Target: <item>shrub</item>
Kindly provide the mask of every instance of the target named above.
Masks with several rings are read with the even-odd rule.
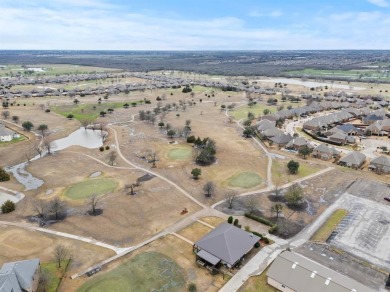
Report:
[[[0,182],[7,181],[11,180],[10,179],[10,176],[4,169],[0,167]]]
[[[195,136],[191,136],[187,137],[187,143],[194,143],[196,140]]]
[[[230,216],[229,215],[227,223],[228,222],[230,224],[234,223],[233,222],[233,218],[234,217]]]
[[[48,113],[50,112],[50,109],[46,109],[45,112]]]
[[[249,213],[245,213],[245,217],[247,217],[261,223],[272,227],[274,224],[268,220],[259,216],[254,215]]]
[[[102,150],[103,152],[105,148],[102,146],[98,149],[102,152]]]
[[[256,235],[256,236],[260,237],[261,240],[263,237],[260,233],[253,231],[252,230],[252,234]]]
[[[263,237],[263,240],[265,244],[269,244],[270,242],[268,238],[267,237]]]
[[[105,148],[107,150],[111,149],[109,148],[111,147],[107,145]]]
[[[237,226],[239,222],[239,220],[237,219],[234,220],[234,225]]]
[[[251,226],[247,225],[244,227],[245,231],[250,232],[250,227]]]
[[[191,292],[196,292],[197,291],[196,284],[194,283],[190,283],[188,286],[188,291]]]
[[[276,224],[274,225],[267,231],[271,234],[275,233],[278,229],[278,225]]]
[[[260,247],[260,243],[258,242],[256,242],[254,246],[255,248],[259,248]]]
[[[10,200],[5,201],[2,205],[1,208],[2,213],[9,213],[15,210],[15,203]]]

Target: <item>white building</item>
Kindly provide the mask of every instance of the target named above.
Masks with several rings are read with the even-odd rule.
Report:
[[[7,128],[2,124],[0,124],[0,142],[7,142],[11,141],[20,137],[21,136],[17,133]]]

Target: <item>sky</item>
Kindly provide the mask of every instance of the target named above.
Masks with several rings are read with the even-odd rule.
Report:
[[[197,0],[127,0],[110,0],[0,0],[0,49],[15,50],[174,50],[261,50],[342,49],[390,49],[390,0]]]

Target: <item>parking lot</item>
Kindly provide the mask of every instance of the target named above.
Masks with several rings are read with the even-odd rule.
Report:
[[[362,198],[358,198],[352,195],[346,194],[346,198],[340,207],[341,208],[348,210],[349,214],[341,221],[328,240],[328,243],[335,247],[346,251],[382,268],[386,269],[390,271],[390,250],[389,246],[390,240],[390,209],[388,206]]]

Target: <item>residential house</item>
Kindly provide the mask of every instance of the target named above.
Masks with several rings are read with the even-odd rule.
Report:
[[[380,123],[376,122],[368,126],[365,131],[366,135],[383,135],[384,133],[384,131],[382,131],[382,125]]]
[[[382,156],[377,157],[370,162],[369,169],[378,173],[390,173],[390,157],[382,155]]]
[[[267,130],[271,128],[275,128],[276,123],[275,121],[265,120],[261,120],[261,121],[257,123],[257,130],[260,132]]]
[[[353,135],[353,136],[357,135],[361,132],[358,128],[351,124],[342,124],[344,125],[340,125],[336,127],[345,133],[345,134],[349,135]]]
[[[296,253],[289,251],[283,251],[274,261],[267,272],[267,283],[279,290],[285,292],[337,292],[374,292],[374,290],[348,277],[330,269],[310,259]]]
[[[339,164],[344,166],[351,167],[357,169],[361,167],[365,162],[366,161],[366,157],[363,153],[356,151],[354,151],[348,154],[344,157],[339,160]]]
[[[341,132],[335,132],[335,133],[328,137],[329,141],[342,145],[346,144],[347,140],[347,135]]]
[[[287,145],[293,138],[290,134],[286,134],[282,133],[282,134],[269,138],[270,142],[271,141],[279,147],[283,147]]]
[[[286,149],[289,149],[297,151],[305,146],[310,147],[308,148],[313,148],[313,144],[312,146],[305,138],[301,137],[298,137],[288,142],[287,146],[286,144]]]
[[[39,278],[40,268],[40,260],[37,258],[33,259],[7,263],[5,263],[0,270],[0,291],[5,292],[33,292],[37,291]]]
[[[336,158],[340,156],[340,152],[333,147],[330,147],[324,144],[320,144],[320,145],[314,148],[312,153],[313,157],[319,158],[323,160],[329,160],[333,158]]]
[[[380,116],[375,114],[371,114],[363,118],[363,123],[369,125],[370,125],[379,121],[383,120],[383,116]]]
[[[380,122],[380,123],[382,127],[382,130],[385,131],[389,131],[390,133],[390,119],[385,119]]]
[[[7,142],[11,141],[16,138],[19,138],[20,136],[19,134],[7,128],[2,124],[0,124],[0,142]]]
[[[196,257],[197,263],[208,268],[211,272],[215,272],[219,265],[224,265],[231,268],[240,264],[244,257],[254,246],[260,239],[258,236],[243,230],[231,224],[224,222],[207,234],[194,244],[193,249],[194,253],[196,253]]]

